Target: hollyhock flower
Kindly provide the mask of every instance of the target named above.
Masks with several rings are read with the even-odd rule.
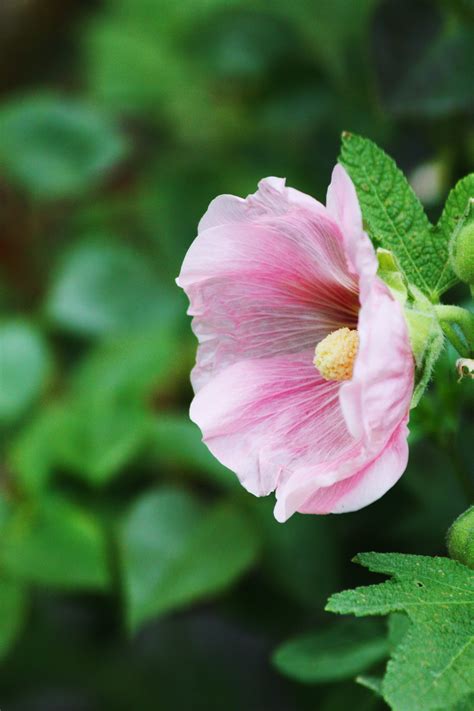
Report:
[[[200,426],[205,444],[222,463],[236,473],[244,487],[258,497],[276,491],[275,517],[283,522],[295,512],[325,514],[356,510],[380,498],[401,476],[408,462],[407,425],[414,382],[414,361],[402,307],[377,274],[377,260],[372,244],[363,230],[361,214],[354,186],[342,166],[335,166],[325,206],[309,196],[285,186],[284,179],[270,178],[260,181],[258,192],[244,199],[224,194],[213,201],[199,224],[199,234],[186,255],[178,281],[189,297],[194,331],[199,341],[197,362],[191,376],[195,392],[190,418]]]

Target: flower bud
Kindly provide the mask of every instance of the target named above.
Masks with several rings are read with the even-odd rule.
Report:
[[[459,229],[455,233],[451,245],[451,264],[454,271],[460,280],[474,286],[474,199],[470,198],[466,215]]]
[[[472,506],[458,517],[451,526],[447,534],[447,546],[450,557],[460,562],[469,567],[474,569],[474,506]]]

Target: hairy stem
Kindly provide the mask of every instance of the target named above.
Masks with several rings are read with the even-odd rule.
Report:
[[[474,354],[474,314],[467,310],[458,306],[438,304],[434,307],[441,326],[446,336],[462,357],[469,358]]]

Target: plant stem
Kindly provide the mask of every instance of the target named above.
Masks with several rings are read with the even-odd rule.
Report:
[[[434,308],[444,333],[461,356],[467,358],[471,357],[474,353],[474,314],[467,310],[458,306],[438,304]]]

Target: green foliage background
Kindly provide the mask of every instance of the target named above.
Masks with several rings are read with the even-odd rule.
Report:
[[[272,519],[272,501],[252,499],[208,453],[187,416],[195,343],[185,316],[186,302],[173,281],[209,199],[222,192],[246,195],[264,175],[286,176],[290,184],[323,199],[344,129],[367,136],[386,149],[406,172],[435,223],[450,187],[474,167],[474,8],[470,0],[251,0],[69,0],[34,0],[0,6],[0,428],[3,465],[0,486],[0,708],[17,711],[207,709],[294,711],[387,708],[372,691],[400,622],[391,618],[389,640],[374,620],[339,625],[323,608],[331,592],[372,581],[368,572],[348,563],[361,549],[445,556],[444,537],[450,522],[469,505],[468,488],[473,485],[474,382],[456,383],[455,354],[448,350],[438,364],[435,382],[412,416],[409,470],[394,490],[368,509],[340,517],[295,517],[282,527]],[[310,635],[295,652],[321,654],[319,665],[291,674],[283,650],[271,661],[272,652],[284,639],[301,634]],[[444,299],[467,300],[468,292],[459,287]],[[364,671],[364,686],[356,686],[351,679]]]

